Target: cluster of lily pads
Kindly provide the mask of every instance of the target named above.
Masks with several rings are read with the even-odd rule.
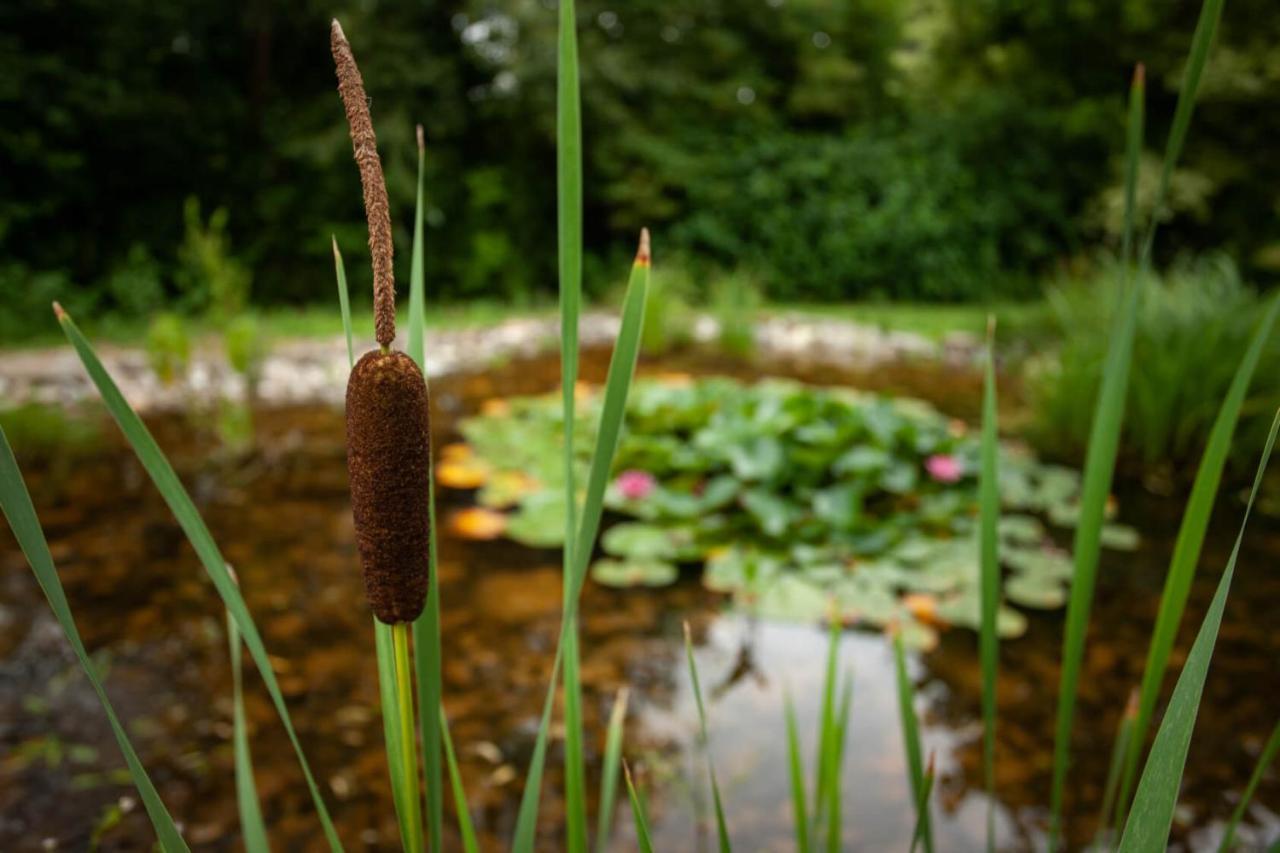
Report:
[[[920,401],[777,380],[747,384],[729,379],[672,375],[639,381],[633,389],[606,506],[619,520],[606,529],[591,573],[597,582],[614,586],[658,586],[676,582],[682,567],[702,566],[702,582],[767,618],[808,622],[830,615],[834,606],[845,623],[883,627],[893,622],[915,646],[931,646],[939,626],[979,626],[977,515],[978,438],[964,425]],[[466,444],[446,447],[438,471],[445,486],[478,488],[473,527],[535,547],[561,546],[564,527],[561,408],[558,395],[495,400],[460,426]],[[1000,453],[1001,560],[1007,574],[998,625],[1002,636],[1018,636],[1026,627],[1020,608],[1053,609],[1065,604],[1073,563],[1051,528],[1068,528],[1075,522],[1080,482],[1075,470],[1039,462],[1027,448],[1006,443]],[[600,398],[582,387],[576,429],[583,438],[579,482],[584,482]],[[1104,544],[1117,549],[1137,546],[1132,529],[1111,523],[1104,531]]]

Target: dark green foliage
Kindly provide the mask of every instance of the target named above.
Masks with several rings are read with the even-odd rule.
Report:
[[[723,262],[753,261],[770,295],[811,299],[873,294],[958,299],[1020,289],[1062,258],[1110,237],[1105,202],[1120,176],[1123,83],[1136,59],[1148,62],[1153,134],[1162,138],[1178,86],[1195,6],[1156,1],[904,5],[888,0],[834,4],[822,0],[586,3],[581,6],[585,244],[589,256],[629,251],[637,226],[660,227],[679,248],[706,250]],[[364,226],[347,140],[332,121],[337,99],[323,35],[335,13],[347,24],[373,99],[399,245],[409,246],[416,160],[415,121],[426,126],[426,288],[442,296],[516,298],[552,291],[555,263],[543,249],[554,240],[555,14],[544,3],[488,0],[222,4],[199,0],[175,6],[128,0],[12,0],[0,10],[0,330],[6,340],[52,328],[46,308],[53,297],[77,313],[145,313],[183,293],[184,201],[198,197],[206,215],[226,209],[226,246],[252,275],[255,303],[327,300],[329,233],[363,257]],[[1171,193],[1173,243],[1188,249],[1223,244],[1253,273],[1280,267],[1280,227],[1272,210],[1280,166],[1268,143],[1280,133],[1280,86],[1266,64],[1280,28],[1273,0],[1239,0],[1224,19],[1219,62],[1205,82],[1197,130]],[[353,293],[366,294],[363,258],[352,257]],[[610,276],[587,275],[589,294],[609,286]]]

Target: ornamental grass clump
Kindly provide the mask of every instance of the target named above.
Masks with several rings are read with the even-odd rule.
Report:
[[[347,455],[355,534],[363,570],[367,598],[376,617],[386,624],[413,622],[422,612],[429,584],[430,517],[426,484],[430,481],[429,397],[422,371],[407,354],[390,349],[395,337],[395,297],[392,241],[388,199],[362,78],[340,24],[335,19],[331,29],[331,48],[362,184],[373,272],[375,331],[379,348],[364,354],[351,370],[346,396]]]

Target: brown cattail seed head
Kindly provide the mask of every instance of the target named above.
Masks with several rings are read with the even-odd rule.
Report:
[[[368,225],[373,274],[375,327],[377,341],[386,349],[395,338],[395,300],[392,233],[387,193],[363,81],[349,44],[337,19],[331,25],[331,49],[335,63],[339,90],[349,127],[355,157],[359,170]]]
[[[428,392],[422,373],[412,359],[403,353],[372,351],[363,356],[351,371],[346,398],[347,455],[356,541],[363,569],[367,597],[376,617],[384,623],[411,622],[422,612],[429,581],[429,545],[430,527],[428,497],[430,453]]]

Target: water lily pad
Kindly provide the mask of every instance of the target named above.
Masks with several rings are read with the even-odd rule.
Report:
[[[832,610],[831,596],[820,588],[793,575],[781,575],[764,585],[758,595],[748,597],[746,602],[760,617],[791,622],[817,622],[828,618]]]
[[[518,510],[508,518],[507,535],[519,543],[533,547],[556,547],[563,544],[566,521],[566,513],[563,495],[549,490],[534,495],[524,501]]]
[[[1043,576],[1019,573],[1012,576],[1005,582],[1004,591],[1009,600],[1026,607],[1041,609],[1055,609],[1064,605],[1067,597],[1066,589],[1060,581]]]
[[[591,576],[599,584],[614,587],[630,587],[643,586],[654,587],[670,585],[678,578],[678,569],[670,563],[659,560],[619,560],[604,558],[592,563]]]
[[[1125,525],[1115,524],[1107,524],[1101,529],[1100,541],[1103,546],[1114,550],[1129,551],[1137,550],[1140,543],[1140,536],[1136,529]]]
[[[609,554],[631,560],[668,560],[676,557],[677,548],[668,529],[643,523],[621,523],[607,529],[601,538],[601,547]]]
[[[1046,534],[1045,528],[1042,522],[1033,516],[1022,514],[1008,514],[1002,516],[999,521],[999,533],[1002,539],[1008,542],[1022,544],[1037,544],[1043,541]]]

